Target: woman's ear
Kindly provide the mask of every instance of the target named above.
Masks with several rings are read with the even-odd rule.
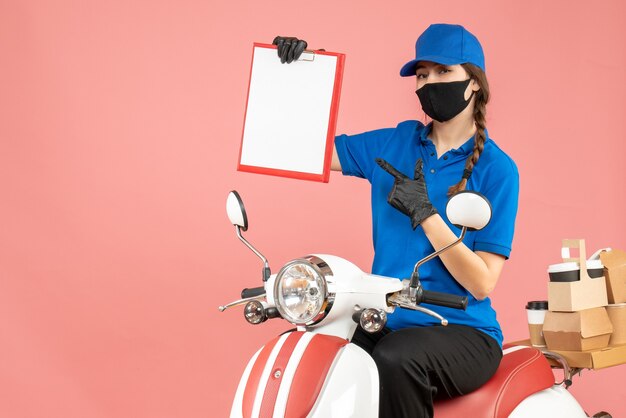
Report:
[[[480,90],[481,88],[479,84],[475,78],[472,78],[471,81],[470,85],[473,91],[476,92]]]

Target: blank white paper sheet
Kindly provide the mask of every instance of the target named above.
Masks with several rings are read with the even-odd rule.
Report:
[[[305,51],[297,62],[281,64],[276,48],[270,45],[254,44],[251,74],[238,170],[289,177],[328,182],[343,69],[344,54]]]

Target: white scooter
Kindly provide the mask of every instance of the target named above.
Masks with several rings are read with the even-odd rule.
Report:
[[[248,222],[243,203],[237,192],[232,191],[227,198],[227,212],[240,240],[263,261],[263,287],[242,290],[242,299],[220,307],[220,312],[237,305],[244,305],[245,319],[252,324],[259,324],[271,318],[281,318],[295,325],[296,329],[272,339],[253,355],[241,377],[231,410],[230,418],[285,417],[293,418],[308,417],[313,418],[378,417],[379,379],[376,364],[364,350],[350,342],[358,323],[368,332],[377,332],[385,326],[387,313],[393,312],[396,307],[421,311],[438,319],[446,326],[448,321],[435,312],[419,305],[425,303],[465,309],[468,298],[424,290],[420,284],[418,270],[421,265],[462,241],[467,230],[480,230],[490,221],[491,205],[482,195],[472,192],[462,192],[452,197],[447,204],[446,215],[451,222],[463,231],[455,242],[417,262],[410,280],[402,280],[364,273],[357,266],[337,256],[317,254],[295,259],[284,265],[277,274],[271,274],[267,259],[244,238],[241,232],[247,230]],[[571,381],[570,370],[564,359],[556,357],[567,373],[563,382],[555,383],[551,367],[542,352],[529,346],[504,346],[502,362],[493,378],[479,389],[467,395],[435,403],[436,418],[447,417],[577,418],[588,416],[567,389]],[[605,412],[593,416],[611,418]]]

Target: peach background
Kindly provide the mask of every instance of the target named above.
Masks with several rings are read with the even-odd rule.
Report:
[[[251,224],[247,237],[265,253],[275,271],[287,260],[311,252],[336,253],[369,270],[371,256],[368,183],[334,173],[329,185],[236,172],[252,41],[271,41],[276,34],[299,35],[313,47],[345,52],[347,57],[337,132],[355,133],[422,116],[414,92],[414,80],[398,77],[399,67],[411,57],[415,38],[431,22],[462,22],[483,41],[493,94],[488,123],[491,135],[517,162],[521,175],[520,211],[513,253],[493,297],[508,341],[527,337],[524,302],[546,297],[546,265],[558,261],[561,237],[585,237],[590,251],[606,245],[626,249],[626,219],[624,215],[626,74],[624,2],[600,0],[584,7],[570,1],[451,1],[441,2],[320,1],[308,3],[244,1],[0,1],[0,320],[0,417],[226,417],[240,373],[254,350],[287,325],[277,322],[256,327],[245,324],[239,309],[220,314],[216,306],[237,298],[241,288],[259,285],[261,264],[236,238],[223,210],[227,192],[235,187],[244,196]],[[572,391],[590,413],[603,409],[624,417],[622,366],[577,377]]]

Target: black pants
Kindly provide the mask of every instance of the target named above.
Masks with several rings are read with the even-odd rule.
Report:
[[[369,334],[358,327],[352,341],[370,354],[377,365],[380,378],[380,400],[379,417],[383,418],[418,417],[433,417],[433,400],[442,397],[452,397],[466,394],[480,387],[494,375],[502,357],[501,348],[493,338],[471,327],[458,325],[448,325],[447,327],[437,326],[409,328],[393,331],[386,328],[377,334]]]

